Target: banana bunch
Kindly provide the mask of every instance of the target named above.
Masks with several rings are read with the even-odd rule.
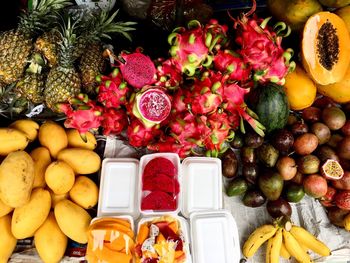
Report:
[[[329,256],[331,252],[329,248],[322,242],[302,227],[290,224],[290,222],[283,227],[277,225],[267,224],[256,229],[249,237],[244,244],[243,249],[243,254],[247,259],[253,256],[261,246],[261,245],[267,241],[266,252],[266,263],[278,263],[280,255],[281,256],[286,259],[293,257],[299,262],[305,263],[312,262],[307,250],[310,250],[322,256]]]

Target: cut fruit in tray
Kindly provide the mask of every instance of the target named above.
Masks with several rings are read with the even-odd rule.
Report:
[[[176,195],[179,193],[179,184],[175,177],[171,178],[169,176],[162,174],[158,174],[157,176],[151,177],[145,177],[143,183],[143,189],[141,190],[148,191],[153,191],[158,190],[166,192],[172,194],[172,193]]]
[[[158,191],[153,191],[142,199],[141,204],[141,209],[144,210],[153,210],[162,211],[171,210],[175,210],[177,206],[177,202],[175,197],[165,192],[156,190]]]
[[[156,157],[148,162],[144,169],[143,175],[143,179],[149,176],[154,176],[160,173],[164,174],[170,177],[174,177],[177,173],[175,165],[168,159],[163,157]]]

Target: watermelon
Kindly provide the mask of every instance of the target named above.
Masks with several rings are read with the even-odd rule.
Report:
[[[270,83],[265,86],[258,87],[256,95],[256,101],[254,109],[259,118],[259,122],[265,126],[267,134],[271,133],[276,130],[281,129],[287,124],[289,113],[289,106],[287,97],[282,87],[282,86],[272,83]]]

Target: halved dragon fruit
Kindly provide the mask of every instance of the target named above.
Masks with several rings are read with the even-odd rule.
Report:
[[[144,178],[142,185],[142,190],[147,191],[153,191],[158,190],[166,192],[170,194],[178,195],[179,191],[179,183],[175,177],[171,178],[168,176],[164,174],[159,174],[153,177],[149,176]]]
[[[177,202],[175,198],[171,195],[165,192],[161,191],[154,191],[152,192],[142,199],[141,204],[141,209],[144,210],[153,210],[160,211],[175,210],[177,207]]]
[[[149,88],[144,91],[137,94],[133,107],[132,112],[134,116],[141,120],[146,127],[151,127],[164,121],[169,115],[171,111],[171,102],[169,97],[164,90],[157,88]]]
[[[123,76],[126,81],[132,86],[137,89],[140,89],[145,86],[153,84],[156,80],[156,70],[155,66],[150,57],[143,54],[138,50],[134,53],[129,53],[123,52],[119,55],[124,61],[124,63],[120,63],[120,69]]]

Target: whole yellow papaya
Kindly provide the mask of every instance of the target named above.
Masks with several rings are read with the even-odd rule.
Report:
[[[18,239],[22,239],[32,237],[37,229],[44,223],[50,211],[51,205],[51,197],[49,191],[45,190],[42,188],[35,188],[32,192],[32,194],[29,202],[21,207],[15,208],[12,218],[12,222],[11,227],[13,235]]]
[[[34,238],[35,246],[38,253],[40,257],[44,263],[57,263],[61,260],[64,255],[67,245],[68,240],[65,234],[61,230],[58,225],[53,212],[50,213],[45,221],[35,233]]]
[[[34,162],[34,179],[33,188],[39,187],[43,187],[46,185],[45,178],[45,173],[46,169],[49,165],[51,162],[51,158],[49,150],[45,147],[39,147],[35,149],[30,153],[30,155]]]
[[[39,131],[39,141],[41,145],[46,147],[49,150],[52,157],[56,158],[59,151],[60,151],[68,146],[68,139],[65,131],[63,127],[56,123],[52,121],[48,121],[46,122],[40,126]]]
[[[96,148],[97,144],[95,136],[92,133],[88,132],[84,133],[85,140],[84,141],[82,137],[79,133],[78,130],[74,129],[68,129],[66,131],[68,139],[68,143],[69,147],[76,148],[82,148],[86,149],[93,150]]]
[[[3,203],[1,199],[0,200],[0,217],[4,216],[10,213],[14,208],[11,207]]]
[[[7,155],[12,152],[19,150],[24,150],[27,146],[29,142],[29,140],[26,135],[22,132],[16,129],[10,128],[0,128],[0,155],[6,156]]]
[[[23,151],[17,151],[9,154],[3,161],[0,166],[0,199],[8,206],[16,208],[22,206],[28,202],[30,198],[31,193],[34,180],[34,163],[32,159],[29,154]]]
[[[98,200],[99,190],[97,185],[89,178],[85,176],[80,176],[78,177],[77,177],[74,184],[72,188],[69,192],[70,199],[77,204],[82,207],[86,209],[92,208],[93,207],[97,204]]]
[[[82,244],[86,244],[88,240],[87,232],[92,218],[91,217],[88,212],[81,207],[75,204],[69,200],[63,200],[55,205],[54,211],[55,217],[59,226],[63,233],[71,239],[77,242]]]
[[[18,120],[10,124],[9,128],[13,128],[23,132],[27,137],[30,141],[34,141],[36,139],[38,135],[39,125],[38,123],[30,119],[20,119],[22,120]]]
[[[58,160],[66,162],[69,166],[73,168],[74,172],[77,174],[89,174],[97,172],[100,168],[101,163],[101,159],[98,154],[93,151],[81,148],[68,148],[63,150],[58,153],[57,158]]]
[[[75,181],[75,174],[73,170],[66,162],[62,161],[55,161],[50,164],[47,168],[45,172],[45,180],[47,185],[55,194],[59,195],[64,194],[70,191],[70,190],[73,186]]]
[[[17,240],[13,235],[11,231],[11,217],[10,215],[6,215],[2,217],[0,217],[0,263],[7,263],[14,250],[16,246]]]

